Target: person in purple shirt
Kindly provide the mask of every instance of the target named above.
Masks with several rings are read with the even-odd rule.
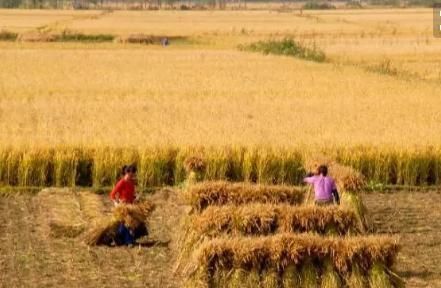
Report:
[[[317,175],[313,175],[312,173],[308,173],[308,177],[304,178],[304,182],[313,185],[314,189],[315,197],[315,203],[318,205],[326,205],[335,203],[339,205],[340,203],[340,198],[336,186],[335,181],[331,177],[327,176],[328,172],[328,167],[325,165],[320,165],[318,168]]]

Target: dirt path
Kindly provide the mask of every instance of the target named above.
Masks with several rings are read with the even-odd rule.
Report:
[[[22,195],[0,199],[0,287],[165,287],[180,287],[179,280],[173,276],[173,250],[166,245],[160,245],[149,248],[116,248],[98,247],[90,248],[73,238],[53,238],[48,235],[47,225],[37,225],[42,222],[40,208],[33,196]],[[153,214],[150,227],[153,239],[165,242],[171,240],[173,229],[178,223],[182,211],[177,203],[175,191],[164,191],[153,198],[157,202],[158,208]]]
[[[398,260],[397,270],[407,281],[407,287],[441,287],[441,222],[440,218],[441,212],[441,191],[418,192],[408,191],[397,191],[388,193],[374,193],[365,195],[363,199],[373,220],[377,232],[384,233],[391,233],[400,235],[401,243],[403,247],[399,255]]]

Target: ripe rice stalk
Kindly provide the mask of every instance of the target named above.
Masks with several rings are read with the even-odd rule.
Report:
[[[301,283],[300,274],[295,264],[289,264],[284,270],[282,274],[282,288],[299,288],[301,287]]]
[[[13,186],[19,184],[18,176],[18,172],[21,160],[23,154],[20,149],[9,148],[4,149],[0,149],[0,183],[6,186],[7,185]]]
[[[55,150],[54,159],[54,172],[55,186],[62,187],[68,186],[73,187],[76,185],[77,168],[79,160],[79,151],[75,149],[70,149],[67,148],[63,149],[59,149]]]
[[[257,185],[242,183],[214,182],[207,182],[193,185],[186,191],[185,196],[188,204],[192,206],[196,211],[200,212],[205,209],[210,205],[241,204],[257,202],[262,203],[271,203],[275,204],[280,203],[286,203],[294,205],[302,203],[304,198],[304,190],[296,187],[280,186],[271,186]]]
[[[355,263],[352,263],[351,271],[347,274],[346,275],[345,284],[346,284],[348,288],[366,288],[368,287],[368,283],[366,278],[358,264],[354,262]]]
[[[327,259],[323,261],[323,269],[321,279],[321,283],[320,287],[323,288],[339,288],[343,286],[342,281],[339,274],[335,271],[332,262],[328,259]]]
[[[296,152],[283,149],[274,150],[272,149],[260,149],[258,153],[257,164],[256,166],[257,170],[257,182],[263,184],[297,184],[301,183],[302,177],[305,173],[303,167],[303,159],[302,155]]]
[[[18,171],[18,181],[20,186],[50,186],[53,182],[53,170],[54,172],[53,151],[50,149],[31,149],[22,154],[21,160],[19,164]]]
[[[389,277],[383,264],[379,263],[374,263],[369,271],[369,287],[372,288],[392,288],[392,286]]]
[[[280,281],[280,278],[277,269],[269,267],[269,268],[264,269],[261,274],[261,283],[260,287],[265,288],[276,288],[280,287],[279,279]]]
[[[111,149],[107,147],[95,149],[93,157],[93,185],[96,187],[109,186],[113,185],[121,174],[122,173],[121,168],[125,165],[132,164],[136,164],[139,162],[139,158],[138,151],[134,149]]]
[[[259,151],[257,148],[253,147],[248,149],[247,148],[244,152],[243,161],[243,175],[244,181],[248,182],[255,183],[258,181],[258,170],[257,172],[258,163],[257,165],[259,155]]]
[[[53,189],[47,188],[38,193],[37,199],[40,209],[48,223],[47,223],[50,229],[50,235],[54,237],[75,237],[83,232],[86,223],[82,217],[80,205],[76,194],[72,191],[67,189]]]
[[[317,269],[310,258],[306,258],[303,263],[302,263],[300,272],[301,276],[301,287],[304,288],[318,288],[319,286],[319,277]]]
[[[138,182],[141,187],[157,186],[168,185],[174,185],[174,170],[175,166],[176,150],[170,147],[171,148],[165,148],[145,149],[140,153],[138,169]]]

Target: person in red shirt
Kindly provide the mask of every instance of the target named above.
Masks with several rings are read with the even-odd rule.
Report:
[[[120,203],[130,204],[134,203],[136,198],[135,189],[135,181],[136,177],[137,169],[135,165],[130,165],[128,166],[124,166],[122,170],[123,176],[116,184],[110,194],[111,199],[116,205]]]

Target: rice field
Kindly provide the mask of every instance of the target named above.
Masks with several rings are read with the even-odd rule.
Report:
[[[436,224],[423,214],[438,196],[435,186],[441,183],[441,85],[441,40],[432,36],[432,9],[340,9],[329,11],[276,10],[269,6],[264,10],[216,11],[110,11],[0,10],[0,195],[0,287],[56,286],[187,287],[379,287],[399,287],[403,278],[410,287],[434,287],[439,286]],[[116,182],[123,164],[134,163],[138,166],[138,191],[157,191],[149,196],[157,207],[150,222],[156,247],[131,249],[88,247],[81,239],[89,226],[100,222],[111,210],[108,198],[80,190],[106,191]],[[309,205],[311,193],[301,184],[305,173],[326,162],[342,194],[341,207],[316,207]],[[321,61],[291,53],[258,52],[241,49],[257,43],[276,45],[283,39],[293,39],[303,52],[318,51]],[[54,186],[67,188],[21,193],[21,189],[39,189]],[[409,190],[415,186],[431,186],[426,194]],[[168,47],[159,45],[164,36],[171,40]],[[172,190],[156,190],[163,186],[173,186]]]

